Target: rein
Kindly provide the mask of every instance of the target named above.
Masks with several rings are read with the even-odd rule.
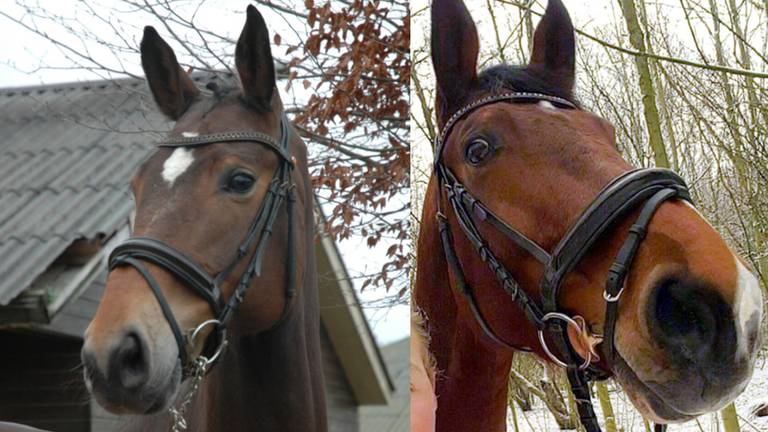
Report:
[[[586,334],[587,325],[583,318],[570,316],[562,312],[558,300],[561,286],[565,278],[607,229],[633,209],[642,206],[638,217],[609,269],[603,296],[606,302],[604,333],[600,345],[607,362],[613,362],[617,355],[614,343],[615,326],[618,315],[618,304],[624,289],[625,280],[654,213],[662,203],[674,199],[691,201],[688,189],[681,177],[668,169],[650,168],[633,170],[616,177],[601,191],[550,253],[496,215],[470,192],[444,163],[442,157],[446,140],[456,123],[474,110],[495,103],[516,103],[546,101],[565,109],[580,109],[569,101],[555,96],[526,92],[510,92],[477,99],[451,116],[435,140],[435,171],[439,187],[437,220],[444,253],[457,288],[464,296],[475,319],[485,335],[496,344],[509,349],[519,349],[500,338],[493,330],[480,310],[471,286],[467,282],[454,246],[452,228],[444,211],[443,192],[465,238],[472,244],[476,253],[494,275],[504,292],[520,307],[527,318],[536,327],[542,348],[553,362],[565,368],[576,401],[581,423],[588,432],[599,432],[600,428],[592,404],[589,381],[607,379],[611,372],[595,367],[591,353],[583,360],[574,349],[566,332],[569,325],[582,335]],[[545,270],[539,287],[540,303],[523,290],[507,268],[496,256],[477,228],[476,221],[488,224],[539,261]],[[657,432],[666,431],[666,425],[654,425]],[[548,346],[547,340],[551,341],[554,350]]]
[[[244,131],[204,134],[194,136],[172,137],[158,143],[158,148],[169,148],[202,146],[226,142],[252,142],[268,148],[279,157],[279,164],[270,183],[263,201],[232,261],[219,274],[211,275],[198,263],[170,245],[160,240],[148,237],[131,237],[115,247],[109,258],[109,271],[121,266],[132,266],[143,277],[155,296],[175,338],[182,367],[183,379],[193,377],[190,389],[179,408],[170,408],[174,431],[186,429],[184,412],[205,375],[212,365],[221,355],[227,344],[226,329],[234,313],[243,301],[252,279],[260,275],[267,243],[272,233],[277,216],[284,203],[288,219],[287,240],[288,244],[286,277],[284,293],[286,300],[279,323],[288,313],[295,291],[295,238],[294,227],[295,185],[291,177],[294,162],[289,150],[290,131],[288,121],[283,113],[280,124],[281,134],[279,142],[270,136],[258,131]],[[162,267],[209,304],[215,318],[204,322],[186,333],[182,331],[160,287],[147,268],[145,261]],[[254,253],[229,299],[224,299],[220,286],[250,251]],[[202,354],[194,360],[189,359],[196,337],[205,326],[215,326],[215,341],[207,340]]]

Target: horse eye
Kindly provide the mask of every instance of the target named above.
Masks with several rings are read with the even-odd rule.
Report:
[[[228,192],[241,193],[246,193],[251,190],[255,182],[255,180],[253,176],[245,172],[239,171],[233,171],[229,176],[226,182],[225,189]]]
[[[466,147],[465,160],[472,165],[477,165],[481,163],[490,156],[493,154],[493,148],[485,139],[475,139]]]

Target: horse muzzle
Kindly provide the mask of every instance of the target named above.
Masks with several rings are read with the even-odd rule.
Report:
[[[755,356],[759,347],[761,311],[745,310],[738,298],[741,294],[752,295],[751,291],[741,292],[750,287],[739,287],[739,294],[731,305],[721,292],[690,275],[659,278],[649,295],[644,308],[654,359],[646,358],[630,346],[618,346],[622,359],[615,367],[617,378],[641,411],[645,408],[652,412],[652,416],[665,421],[683,421],[702,414],[718,410],[728,404],[742,392],[751,378]],[[762,305],[762,296],[758,295],[757,303]]]
[[[170,405],[181,381],[181,367],[176,354],[171,352],[165,353],[153,352],[146,337],[139,331],[131,329],[114,338],[113,342],[105,349],[96,349],[87,339],[81,353],[84,370],[84,376],[87,387],[99,404],[109,411],[120,414],[148,414],[161,411]]]

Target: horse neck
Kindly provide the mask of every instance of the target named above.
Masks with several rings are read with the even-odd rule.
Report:
[[[325,405],[319,342],[319,330],[314,320],[307,319],[305,307],[298,307],[276,328],[260,334],[240,334],[234,327],[230,336],[231,344],[226,355],[206,379],[195,405],[190,411],[196,413],[194,422],[202,425],[198,430],[215,431],[221,430],[234,431],[242,430],[277,431],[325,431]]]
[[[284,319],[273,329],[256,334],[245,332],[249,318],[246,312],[236,315],[229,335],[230,345],[223,359],[210,373],[190,412],[194,414],[192,430],[219,431],[294,431],[323,432],[327,430],[326,409],[320,339],[320,324],[314,252],[314,231],[311,222],[303,225],[309,228],[302,231],[305,248],[296,254],[304,260],[304,274],[296,280],[301,284]],[[304,221],[314,221],[312,205],[303,207]],[[303,185],[307,197],[313,196],[306,180]]]
[[[504,430],[506,415],[506,382],[512,358],[512,352],[492,344],[479,328],[469,310],[467,302],[454,286],[444,254],[437,222],[437,185],[434,175],[427,189],[418,244],[417,272],[414,293],[414,300],[418,312],[423,314],[429,338],[429,352],[434,358],[437,372],[435,390],[438,402],[437,431],[490,430]],[[454,240],[462,234],[457,228],[451,227]]]

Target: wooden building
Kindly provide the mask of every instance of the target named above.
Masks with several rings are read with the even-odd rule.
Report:
[[[82,381],[79,354],[84,330],[96,309],[106,282],[106,257],[113,246],[128,235],[128,222],[133,206],[127,184],[132,172],[153,148],[153,143],[169,125],[157,112],[142,80],[120,80],[0,90],[0,348],[0,421],[18,422],[59,432],[115,431],[121,420],[92,403]],[[334,242],[327,236],[319,234],[316,246],[321,307],[323,354],[331,431],[360,431],[360,406],[387,404],[394,387],[357,300]]]

